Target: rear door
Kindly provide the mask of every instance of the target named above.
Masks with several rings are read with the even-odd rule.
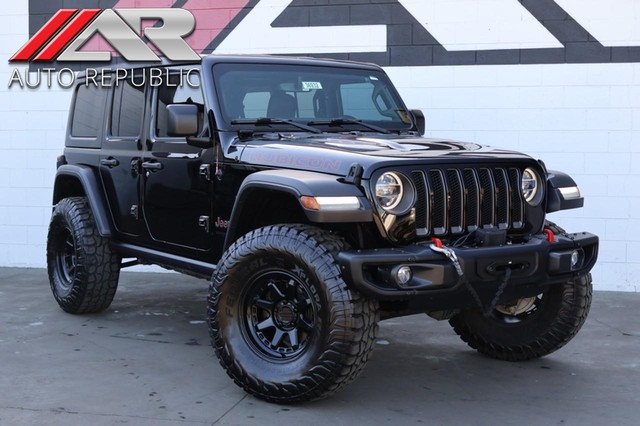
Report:
[[[200,87],[192,87],[178,74],[171,74],[168,81],[153,90],[151,113],[151,127],[142,165],[143,177],[144,216],[152,239],[166,249],[166,243],[174,244],[177,250],[182,247],[202,251],[208,251],[212,245],[212,202],[213,184],[209,172],[213,157],[213,149],[203,149],[187,145],[185,137],[170,137],[167,132],[167,105],[179,103],[189,103],[198,105],[200,113],[200,135],[209,135],[206,123],[203,95]],[[199,76],[193,73],[189,76],[192,83],[199,82]]]
[[[116,229],[122,234],[133,236],[138,236],[144,233],[143,223],[141,215],[140,168],[142,153],[142,147],[141,138],[146,101],[145,86],[137,87],[133,83],[140,80],[127,79],[119,82],[118,86],[112,89],[110,99],[111,108],[107,108],[107,133],[103,143],[100,161],[100,173]]]

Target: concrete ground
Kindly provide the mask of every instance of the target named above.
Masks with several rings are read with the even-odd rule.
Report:
[[[437,322],[423,315],[382,322],[374,355],[361,377],[333,397],[317,402],[291,406],[272,405],[248,396],[226,376],[210,348],[205,319],[206,282],[174,274],[122,273],[118,294],[110,309],[101,315],[72,316],[60,310],[51,295],[44,269],[0,269],[0,425],[176,425],[180,424],[227,425],[316,425],[495,424],[640,425],[640,294],[597,292],[589,319],[577,337],[563,349],[543,359],[524,363],[508,363],[489,360],[475,353],[456,337],[446,322]]]

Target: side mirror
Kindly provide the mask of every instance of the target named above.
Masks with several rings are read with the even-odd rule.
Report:
[[[420,135],[424,135],[426,131],[426,124],[425,117],[422,111],[417,109],[413,109],[415,110],[411,110],[417,129]]]
[[[166,107],[167,111],[167,117],[168,121],[167,126],[167,134],[172,137],[183,137],[196,136],[199,129],[199,117],[198,106],[193,104],[171,104]]]

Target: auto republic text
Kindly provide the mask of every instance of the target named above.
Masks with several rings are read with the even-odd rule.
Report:
[[[54,68],[42,68],[31,72],[27,69],[21,70],[17,68],[11,72],[8,86],[9,90],[15,85],[22,89],[27,88],[38,88],[45,84],[50,89],[56,82],[59,87],[66,89],[74,87],[79,77],[83,79],[86,86],[107,87],[117,86],[126,81],[135,87],[143,87],[147,84],[152,87],[164,86],[177,87],[185,85],[194,88],[199,88],[199,79],[192,76],[200,71],[196,68],[175,69],[159,68],[147,68],[135,70],[124,68],[85,68],[83,76],[69,68],[58,69]],[[169,75],[173,76],[170,80]]]

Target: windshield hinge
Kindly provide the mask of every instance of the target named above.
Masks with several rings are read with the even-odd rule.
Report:
[[[211,181],[212,178],[211,173],[211,165],[209,164],[202,164],[204,165],[200,165],[199,171],[199,175],[203,178],[208,181]]]
[[[353,163],[350,168],[344,180],[345,183],[350,183],[355,185],[360,186],[362,175],[364,170],[362,166],[357,163]]]

